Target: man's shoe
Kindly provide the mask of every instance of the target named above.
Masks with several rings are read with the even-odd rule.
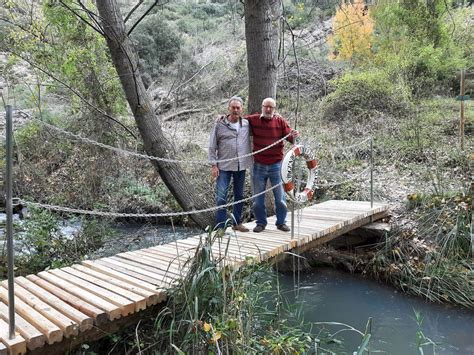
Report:
[[[282,225],[277,225],[277,229],[278,229],[285,232],[289,232],[291,229],[285,224],[280,224]]]
[[[263,232],[261,231],[265,230],[265,226],[263,225],[256,225],[256,227],[254,227],[253,232],[258,233]]]
[[[231,228],[235,231],[243,232],[246,233],[244,232],[249,232],[249,229],[244,226],[245,225],[239,224],[237,225],[235,225]]]

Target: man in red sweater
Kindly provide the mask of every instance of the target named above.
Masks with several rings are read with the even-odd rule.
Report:
[[[261,150],[291,133],[287,140],[293,143],[294,137],[298,135],[298,132],[292,130],[285,119],[276,113],[276,101],[272,98],[265,98],[262,103],[262,112],[250,115],[246,117],[250,124],[253,137],[253,152]],[[264,191],[268,180],[270,180],[272,186],[278,185],[282,182],[280,173],[281,165],[284,156],[283,151],[284,144],[283,141],[274,146],[255,155],[254,155],[253,178],[253,193],[257,194]],[[282,185],[273,189],[277,219],[276,224],[278,229],[287,232],[291,230],[286,224],[287,209],[285,192]],[[267,224],[267,215],[265,205],[265,195],[263,194],[254,198],[254,212],[256,219],[256,227],[252,230],[257,233],[264,230]]]

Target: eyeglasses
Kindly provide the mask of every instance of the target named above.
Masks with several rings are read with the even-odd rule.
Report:
[[[266,105],[262,105],[262,107],[266,108],[270,108],[274,109],[275,107],[276,106]]]

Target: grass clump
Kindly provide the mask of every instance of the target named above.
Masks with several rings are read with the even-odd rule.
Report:
[[[470,232],[472,221],[472,195],[459,193],[454,195],[430,195],[414,194],[409,196],[409,203],[412,219],[416,223],[410,228],[400,228],[391,235],[387,237],[382,246],[374,255],[366,270],[370,270],[375,275],[399,287],[404,291],[437,302],[448,302],[474,309],[474,272],[471,261],[472,255],[472,242]]]

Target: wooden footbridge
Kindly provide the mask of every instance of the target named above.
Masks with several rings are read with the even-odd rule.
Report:
[[[40,272],[36,275],[15,278],[16,337],[9,340],[8,313],[8,280],[3,281],[0,290],[0,355],[7,354],[38,353],[47,354],[62,353],[83,342],[96,340],[144,317],[152,315],[166,298],[166,290],[186,272],[185,261],[193,255],[202,238],[202,234],[193,237],[166,244],[91,261],[84,261],[79,265]],[[215,257],[224,257],[228,265],[241,265],[249,256],[261,261],[277,257],[287,251],[300,252],[327,242],[352,230],[388,215],[388,205],[366,202],[332,200],[306,208],[298,212],[299,222],[295,226],[294,235],[276,230],[274,217],[270,218],[268,228],[260,233],[227,233],[212,246]],[[253,227],[253,223],[249,223],[247,227]]]

